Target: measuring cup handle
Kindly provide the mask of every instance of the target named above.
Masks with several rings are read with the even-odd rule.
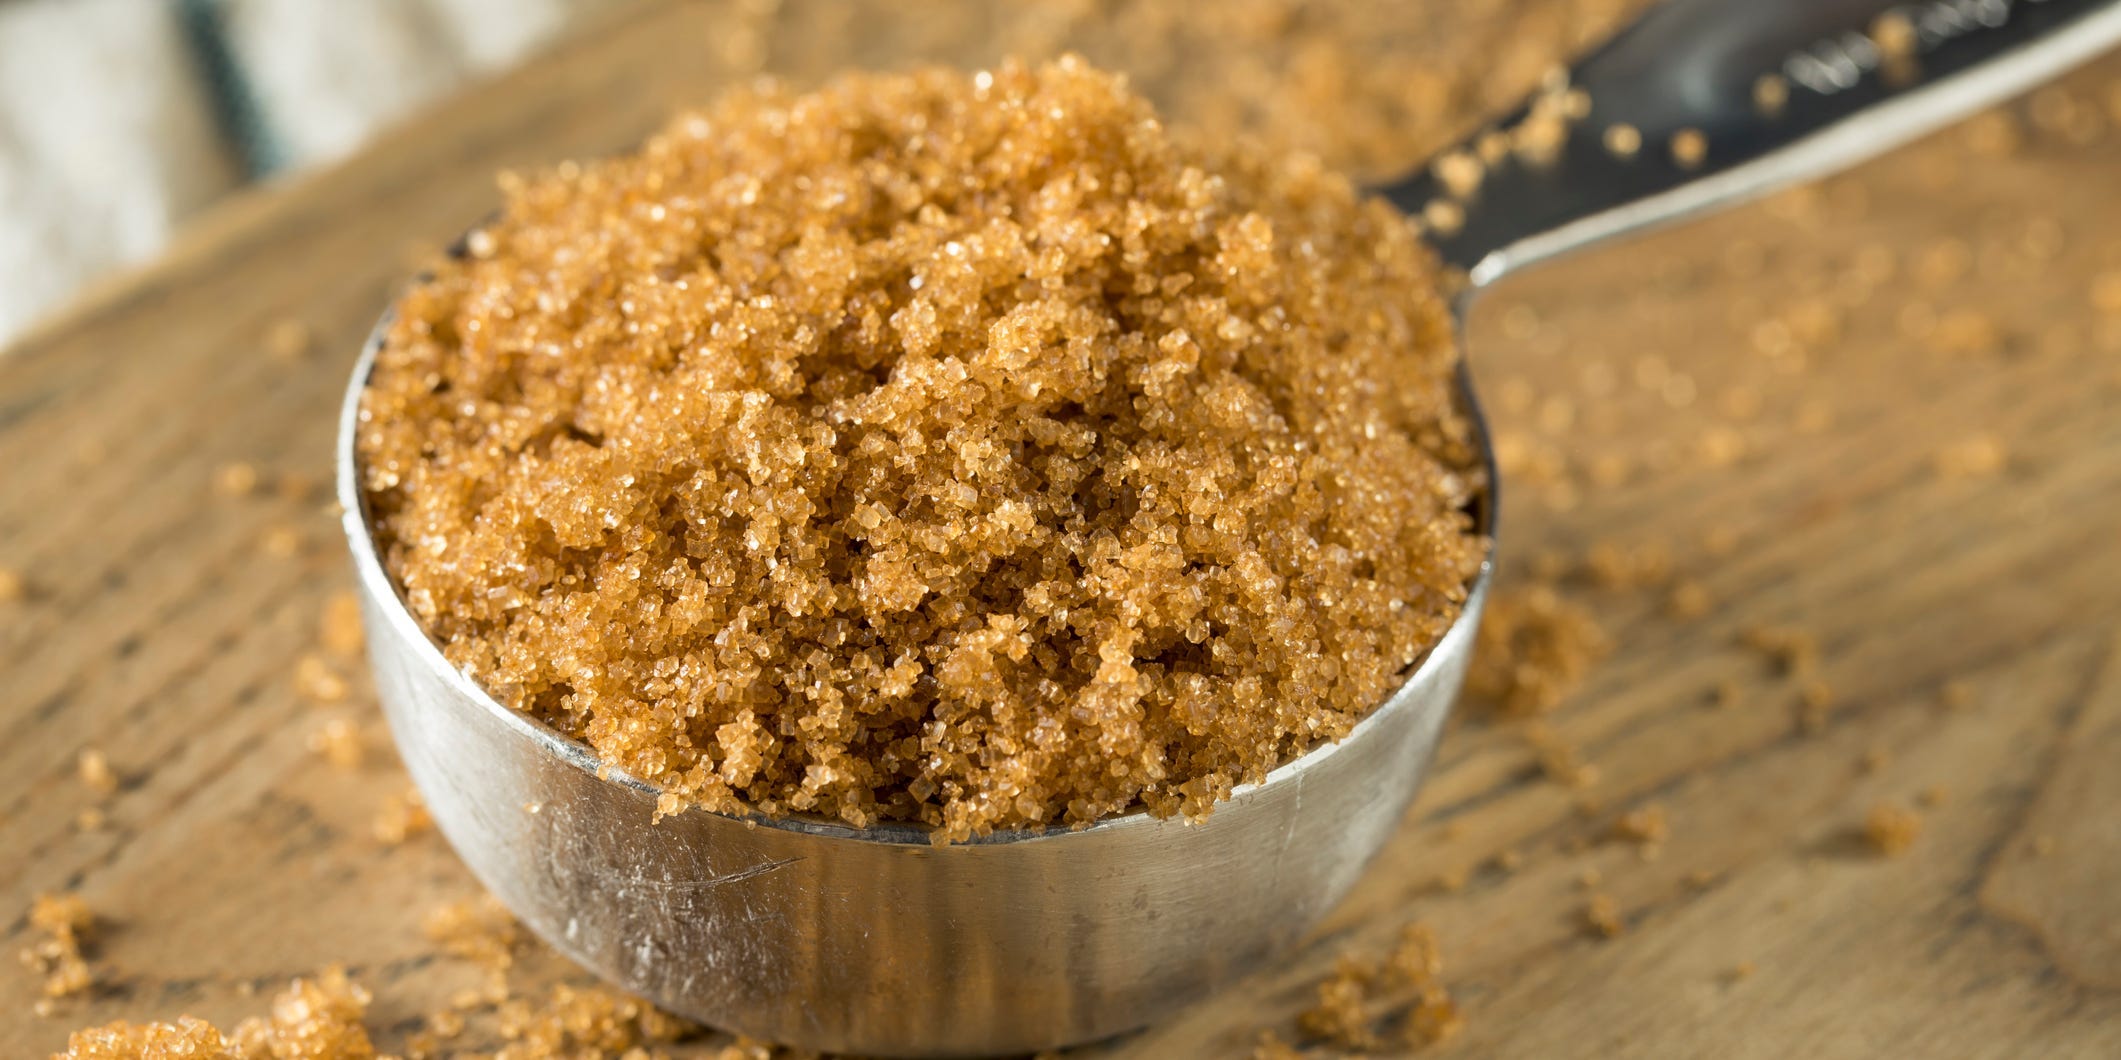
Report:
[[[1381,193],[1426,223],[1431,241],[1479,287],[1520,266],[1634,229],[1684,216],[1843,168],[2053,77],[2121,41],[2121,0],[1666,0],[1539,92],[1507,119]]]

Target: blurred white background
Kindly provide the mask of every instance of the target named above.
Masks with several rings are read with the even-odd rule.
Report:
[[[251,181],[276,179],[342,156],[419,104],[517,61],[593,11],[625,0],[0,0],[0,347],[100,275],[155,254],[190,215]]]

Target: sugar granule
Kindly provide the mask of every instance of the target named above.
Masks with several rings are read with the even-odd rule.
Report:
[[[1006,64],[982,82],[950,71],[845,78],[807,97],[754,87],[677,120],[636,154],[507,181],[507,205],[468,258],[448,262],[402,298],[364,395],[357,434],[361,473],[388,568],[451,660],[508,706],[544,720],[669,794],[665,805],[926,822],[952,840],[1004,827],[1086,822],[1136,809],[1200,817],[1233,788],[1352,728],[1451,625],[1485,550],[1466,511],[1483,486],[1454,390],[1457,359],[1440,267],[1401,217],[1306,157],[1180,142],[1116,79],[1069,58],[1038,69]]]
[[[1667,814],[1662,804],[1650,803],[1624,814],[1615,821],[1612,831],[1614,838],[1644,846],[1660,844],[1668,838],[1670,832]]]
[[[1264,1029],[1259,1032],[1252,1051],[1252,1060],[1303,1060],[1304,1053],[1287,1042],[1272,1029]]]
[[[1672,617],[1684,620],[1698,619],[1706,615],[1713,609],[1713,601],[1706,588],[1700,582],[1689,579],[1675,584],[1666,598],[1666,612]]]
[[[1807,676],[1817,667],[1819,652],[1815,638],[1808,631],[1794,627],[1761,625],[1748,627],[1740,632],[1739,639],[1744,646],[1761,654],[1785,676]]]
[[[278,360],[289,361],[298,359],[308,351],[312,342],[312,335],[308,326],[299,319],[287,318],[275,322],[265,333],[264,344],[269,355]]]
[[[1603,144],[1608,152],[1619,158],[1631,158],[1639,152],[1642,142],[1641,132],[1634,126],[1624,123],[1617,123],[1607,127],[1603,135]]]
[[[665,1013],[636,998],[601,986],[579,987],[556,985],[544,999],[512,998],[501,1003],[498,1013],[503,1037],[508,1041],[495,1060],[569,1060],[576,1057],[605,1057],[627,1055],[628,1051],[676,1041],[696,1031],[695,1025]],[[740,1051],[738,1055],[758,1055],[759,1049]]]
[[[433,820],[418,789],[409,787],[388,797],[373,823],[372,830],[378,841],[393,847],[432,830]]]
[[[9,604],[19,602],[27,597],[27,580],[21,572],[11,567],[0,566],[0,604]]]
[[[260,539],[260,550],[270,557],[281,559],[292,558],[300,552],[304,544],[304,539],[301,531],[294,527],[285,525],[275,525],[267,529]]]
[[[1705,133],[1697,129],[1687,128],[1674,133],[1670,140],[1670,149],[1673,160],[1682,168],[1691,169],[1699,167],[1706,159],[1709,145]]]
[[[1863,838],[1877,851],[1888,856],[1898,856],[1906,852],[1919,836],[1922,826],[1921,818],[1912,811],[1892,803],[1879,803],[1872,808],[1866,816],[1862,829]]]
[[[1594,785],[1599,777],[1598,766],[1583,761],[1579,750],[1545,725],[1535,720],[1526,724],[1519,733],[1533,750],[1536,764],[1544,777],[1569,788],[1580,790]]]
[[[446,904],[430,911],[422,922],[423,933],[450,955],[492,968],[505,968],[512,964],[515,949],[523,940],[523,934],[512,913],[490,894],[482,894],[479,898]]]
[[[1609,640],[1590,613],[1565,599],[1552,585],[1537,585],[1496,591],[1488,602],[1477,636],[1474,660],[1466,682],[1469,694],[1509,714],[1526,715],[1544,713],[1557,707],[1609,650]]]
[[[351,720],[334,717],[309,734],[307,743],[310,750],[322,757],[335,768],[347,771],[358,769],[365,757],[360,730]]]
[[[218,495],[230,498],[237,498],[250,495],[257,489],[260,481],[260,474],[255,466],[246,462],[232,462],[220,466],[214,471],[213,488]]]
[[[134,1023],[123,1021],[73,1032],[64,1051],[52,1060],[264,1060],[373,1060],[377,1053],[362,1022],[371,996],[336,966],[312,979],[298,979],[273,999],[269,1015],[246,1020],[227,1035],[205,1021],[187,1015],[169,1022]]]
[[[319,620],[319,643],[327,652],[340,657],[358,656],[366,640],[358,598],[351,592],[338,592],[327,599]]]
[[[328,661],[319,655],[313,653],[304,655],[298,659],[294,677],[295,689],[300,696],[319,704],[332,704],[346,700],[350,690],[349,684]]]
[[[85,748],[77,755],[77,774],[84,785],[97,794],[108,795],[115,792],[121,782],[116,772],[110,765],[103,751],[93,748]]]
[[[1949,444],[1938,450],[1933,461],[1937,477],[1945,479],[1975,478],[1991,476],[2003,470],[2008,461],[2007,449],[2002,441],[1993,433],[1981,433]]]
[[[1314,1004],[1299,1015],[1298,1026],[1307,1035],[1346,1049],[1362,1050],[1376,1048],[1377,1040],[1371,1029],[1365,1010],[1370,985],[1376,974],[1374,967],[1345,955],[1339,960],[1333,973],[1318,983]]]

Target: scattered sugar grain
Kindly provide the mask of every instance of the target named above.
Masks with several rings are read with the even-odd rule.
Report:
[[[269,355],[280,361],[292,361],[300,358],[309,351],[312,343],[312,334],[309,326],[299,319],[283,318],[273,323],[265,335],[264,344]]]
[[[1713,601],[1705,586],[1693,579],[1685,579],[1675,584],[1666,598],[1666,612],[1672,617],[1685,620],[1697,619],[1709,614],[1713,607]]]
[[[108,795],[116,791],[120,784],[120,778],[110,764],[104,752],[95,748],[84,748],[77,756],[77,774],[84,785],[99,795]]]
[[[1780,115],[1787,105],[1789,97],[1789,83],[1779,75],[1770,74],[1759,77],[1753,84],[1752,97],[1756,110],[1763,115],[1772,117]]]
[[[154,1022],[142,1024],[121,1021],[75,1032],[55,1060],[174,1060],[181,1057],[196,1057],[200,1060],[265,1060],[375,1060],[377,1052],[362,1021],[370,1001],[369,993],[351,980],[342,968],[333,967],[314,978],[298,979],[272,1000],[269,1015],[247,1019],[226,1035],[205,1021],[185,1015],[173,1023]]]
[[[1705,162],[1709,147],[1706,135],[1701,130],[1688,128],[1674,133],[1670,141],[1671,158],[1683,169],[1696,169]]]
[[[326,601],[319,619],[318,640],[325,651],[342,658],[351,658],[359,655],[365,643],[365,632],[358,599],[350,590],[332,594]]]
[[[1818,662],[1819,652],[1815,638],[1806,630],[1789,626],[1755,625],[1741,631],[1740,640],[1743,645],[1761,654],[1782,674],[1788,676],[1806,676],[1813,672]]]
[[[1314,1004],[1298,1015],[1298,1026],[1307,1035],[1343,1049],[1372,1051],[1380,1044],[1370,1025],[1366,1012],[1369,989],[1375,977],[1374,970],[1351,957],[1342,956],[1332,974],[1318,982]]]
[[[1470,694],[1506,713],[1529,716],[1553,710],[1572,692],[1609,649],[1608,637],[1588,612],[1563,598],[1553,586],[1543,584],[1496,592],[1489,601],[1477,635],[1474,659],[1467,683]]]
[[[350,693],[350,686],[347,681],[327,659],[317,653],[307,653],[298,659],[294,676],[294,686],[297,694],[317,704],[334,704],[344,701]]]
[[[1933,464],[1937,477],[1950,480],[1990,477],[2002,471],[2008,462],[2008,451],[2001,439],[1993,433],[1984,432],[1952,443],[1939,450],[1934,457]]]
[[[294,558],[302,549],[305,540],[299,529],[283,524],[278,524],[268,528],[259,541],[261,550],[267,556],[278,559]]]
[[[442,947],[449,955],[493,969],[505,969],[513,963],[515,952],[524,939],[522,930],[512,913],[491,893],[483,893],[477,898],[450,903],[434,908],[423,918],[422,929],[427,938]]]
[[[1606,150],[1617,158],[1633,158],[1639,151],[1642,144],[1642,137],[1640,132],[1635,126],[1624,123],[1617,123],[1607,127],[1603,135],[1603,143]]]
[[[20,958],[41,981],[41,993],[44,999],[58,999],[87,993],[97,985],[85,951],[97,927],[97,919],[80,895],[62,892],[36,894],[27,915],[29,927],[43,935],[21,951]]]
[[[1467,151],[1452,151],[1440,156],[1432,168],[1438,181],[1450,195],[1461,200],[1472,197],[1479,189],[1485,176],[1486,168],[1479,158]]]
[[[1661,844],[1669,838],[1670,831],[1667,813],[1662,804],[1650,803],[1622,815],[1614,824],[1612,834],[1615,838],[1641,846],[1649,846]]]
[[[231,462],[216,468],[213,477],[213,487],[216,494],[231,499],[249,496],[256,491],[260,483],[260,473],[254,465],[246,462]]]
[[[1799,728],[1806,733],[1816,733],[1824,730],[1835,703],[1835,697],[1831,686],[1822,680],[1808,679],[1799,686]]]
[[[327,721],[308,736],[308,748],[323,758],[333,767],[343,771],[352,771],[361,767],[364,757],[363,741],[358,726],[348,719],[336,718]]]
[[[1919,836],[1922,828],[1922,820],[1912,811],[1892,803],[1882,802],[1873,807],[1866,816],[1862,830],[1863,837],[1877,852],[1890,857],[1896,857],[1907,852]]]
[[[388,797],[374,820],[372,831],[377,840],[385,845],[397,846],[433,830],[433,819],[417,789],[409,787]]]
[[[1281,1038],[1279,1034],[1271,1029],[1263,1029],[1258,1034],[1251,1054],[1252,1060],[1304,1060],[1305,1054]]]

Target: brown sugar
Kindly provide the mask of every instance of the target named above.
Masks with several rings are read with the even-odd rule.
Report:
[[[1620,590],[1639,589],[1663,584],[1670,575],[1671,561],[1669,551],[1656,541],[1640,541],[1626,544],[1610,541],[1600,541],[1592,545],[1587,551],[1582,562],[1582,574],[1593,584],[1601,588]]]
[[[562,984],[554,987],[549,996],[541,999],[515,998],[503,1003],[499,1012],[502,1036],[508,1041],[495,1055],[495,1060],[570,1060],[575,1057],[620,1057],[649,1046],[673,1042],[697,1031],[691,1023],[667,1014],[634,997],[598,986],[575,987]],[[767,1054],[771,1051],[740,1039],[736,1047],[739,1056]]]
[[[230,498],[246,497],[256,491],[260,483],[260,473],[254,465],[244,462],[230,462],[217,468],[213,477],[213,489],[219,496]]]
[[[10,567],[0,566],[0,604],[9,604],[21,601],[27,597],[27,581],[20,571]]]
[[[1306,1035],[1341,1050],[1373,1050],[1384,1044],[1377,1029],[1380,1022],[1389,1024],[1396,1015],[1403,1025],[1407,1047],[1419,1048],[1445,1041],[1459,1033],[1466,1023],[1462,1012],[1443,985],[1441,950],[1433,930],[1423,922],[1405,924],[1397,944],[1382,960],[1346,955],[1339,960],[1333,973],[1318,984],[1315,1004],[1298,1016],[1298,1028]]]
[[[298,659],[294,677],[295,689],[299,695],[317,704],[333,704],[345,700],[351,691],[348,682],[326,659],[316,654],[307,654]]]
[[[521,929],[512,914],[492,894],[482,894],[477,898],[436,907],[423,919],[423,933],[450,955],[491,968],[505,968],[512,964],[515,949],[523,940]]]
[[[1753,85],[1752,97],[1757,111],[1765,116],[1773,117],[1780,114],[1786,106],[1789,98],[1789,83],[1779,75],[1762,75]]]
[[[327,721],[308,736],[308,747],[334,767],[346,771],[359,769],[364,757],[364,747],[359,729],[351,720],[336,718]]]
[[[42,979],[41,992],[46,999],[61,998],[85,993],[94,988],[96,981],[84,951],[96,928],[96,918],[78,894],[37,894],[28,913],[29,926],[45,936],[21,950],[20,956],[24,964]]]
[[[96,794],[107,795],[115,792],[120,784],[120,779],[103,752],[94,748],[85,748],[77,755],[77,773],[83,784]]]
[[[1670,149],[1673,160],[1682,168],[1691,169],[1699,167],[1706,159],[1708,148],[1708,142],[1705,134],[1699,130],[1688,128],[1674,133],[1670,141]]]
[[[1939,450],[1933,460],[1937,477],[1944,479],[1980,478],[1991,476],[2001,471],[2008,462],[2007,449],[2002,441],[1993,433],[1982,433],[1952,443]]]
[[[1551,585],[1537,584],[1524,588],[1497,591],[1488,602],[1478,634],[1474,660],[1467,679],[1468,693],[1506,713],[1528,715],[1552,711],[1572,692],[1610,647],[1603,629],[1587,611],[1566,600]]]
[[[1586,927],[1598,937],[1615,938],[1625,931],[1625,923],[1613,898],[1604,894],[1592,894],[1587,900],[1583,910],[1583,918]]]
[[[1799,628],[1779,626],[1752,626],[1741,631],[1740,640],[1743,645],[1765,656],[1781,674],[1788,676],[1806,676],[1816,668],[1819,654],[1816,640],[1810,632]]]
[[[1661,804],[1651,803],[1624,814],[1614,822],[1612,833],[1615,838],[1642,846],[1651,846],[1663,843],[1669,837],[1670,829],[1666,811]]]
[[[1305,1054],[1282,1038],[1278,1033],[1271,1029],[1266,1029],[1259,1032],[1251,1055],[1253,1060],[1302,1060]]]
[[[319,644],[329,653],[342,657],[357,656],[363,648],[365,637],[358,598],[351,592],[336,593],[327,600],[319,619]]]
[[[1634,126],[1624,123],[1617,123],[1607,127],[1603,134],[1603,144],[1607,151],[1616,157],[1623,158],[1631,158],[1639,152],[1642,142],[1641,132]]]
[[[1004,827],[1085,822],[1132,810],[1200,816],[1236,785],[1348,732],[1455,620],[1485,549],[1465,511],[1483,486],[1453,386],[1457,360],[1439,267],[1398,215],[1307,158],[1181,144],[1116,79],[1068,59],[1044,68],[846,78],[809,97],[758,87],[678,119],[636,155],[505,181],[507,207],[470,251],[403,296],[363,399],[357,446],[386,564],[448,656],[503,702],[584,740],[610,764],[664,787],[666,812],[687,806],[927,823],[952,840]]]
[[[1880,803],[1873,807],[1866,816],[1862,831],[1864,839],[1879,852],[1888,856],[1899,856],[1910,848],[1921,832],[1922,820],[1913,811],[1891,803]]]
[[[1533,750],[1537,766],[1543,776],[1566,787],[1579,790],[1593,786],[1600,777],[1596,764],[1583,761],[1580,751],[1542,723],[1535,720],[1526,724],[1520,733]]]
[[[301,531],[294,527],[285,525],[275,525],[267,529],[260,539],[260,550],[267,556],[278,559],[294,558],[304,547],[304,539]]]
[[[1835,697],[1831,686],[1822,680],[1808,679],[1799,686],[1797,718],[1800,730],[1807,733],[1818,733],[1826,727],[1835,703]]]
[[[1697,581],[1689,579],[1675,583],[1666,599],[1666,612],[1672,617],[1685,620],[1697,619],[1707,615],[1713,608],[1713,601],[1705,586]]]
[[[404,791],[391,795],[378,813],[371,829],[378,841],[394,847],[433,830],[434,822],[417,788],[408,787]]]
[[[226,1035],[207,1022],[186,1015],[173,1023],[156,1022],[137,1024],[121,1021],[72,1033],[65,1051],[53,1060],[260,1060],[371,1060],[378,1055],[362,1022],[371,996],[336,966],[313,979],[299,979],[273,999],[269,1015],[248,1020]]]
[[[300,358],[310,349],[313,339],[310,327],[299,319],[287,318],[275,322],[265,333],[264,342],[268,354],[277,360],[292,361]]]
[[[1371,1029],[1366,1009],[1370,987],[1376,976],[1376,969],[1351,957],[1342,957],[1333,974],[1318,983],[1315,1003],[1298,1016],[1298,1026],[1306,1034],[1342,1048],[1354,1050],[1375,1049],[1379,1042]]]
[[[173,1022],[153,1022],[137,1024],[122,1020],[98,1027],[76,1031],[69,1038],[66,1051],[55,1056],[53,1060],[174,1060],[179,1057],[200,1060],[239,1060],[218,1028],[196,1017],[184,1016]]]

